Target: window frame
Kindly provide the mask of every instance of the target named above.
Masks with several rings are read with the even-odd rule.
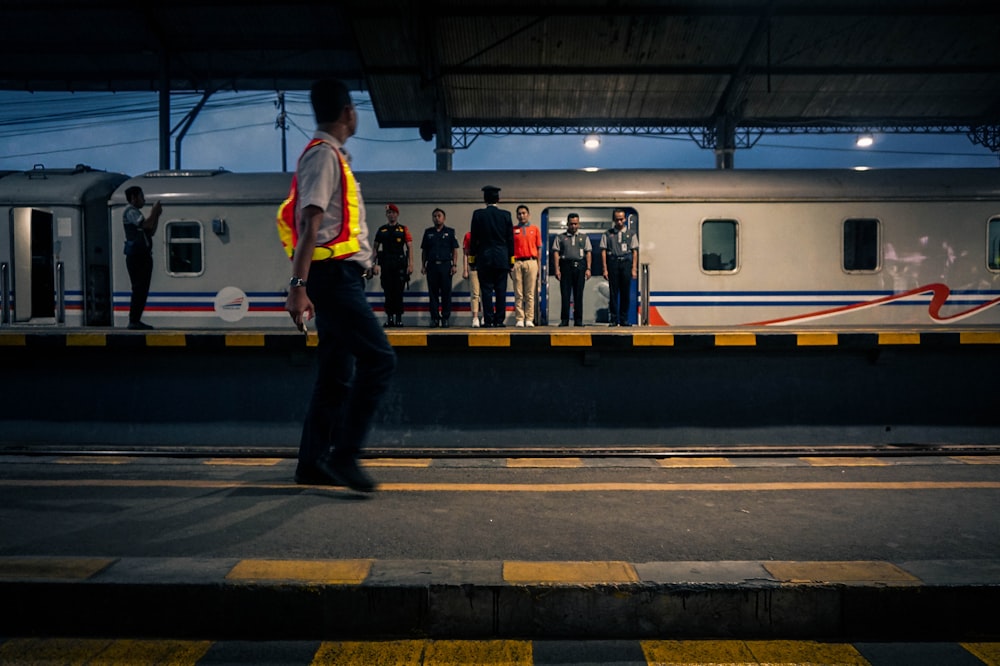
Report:
[[[732,275],[738,273],[741,269],[742,264],[741,257],[741,221],[736,218],[703,218],[699,226],[699,254],[698,263],[700,271],[707,275]],[[705,226],[710,223],[727,223],[732,225],[733,229],[732,239],[733,243],[733,260],[734,264],[732,268],[710,269],[705,267]]]
[[[166,273],[171,277],[186,278],[193,278],[202,276],[205,272],[205,225],[199,220],[180,219],[167,221],[164,231],[166,257],[165,262]],[[194,245],[197,244],[200,263],[200,270],[196,272],[182,272],[174,271],[171,260],[172,256],[172,248],[176,245]],[[198,232],[197,238],[180,237],[176,238],[171,236],[171,228],[181,225],[194,226]]]
[[[991,216],[987,219],[986,230],[986,267],[989,272],[1000,273],[1000,214]],[[992,254],[991,241],[996,240],[996,253]],[[995,222],[998,231],[995,236],[991,233]],[[995,258],[995,261],[991,259],[991,255]]]
[[[840,267],[843,272],[850,275],[861,274],[874,274],[881,271],[884,263],[883,234],[883,224],[881,218],[875,217],[867,217],[853,216],[842,220],[840,227],[840,243],[841,247],[840,258]],[[871,268],[848,268],[846,264],[847,238],[846,230],[849,222],[875,222],[875,265]]]

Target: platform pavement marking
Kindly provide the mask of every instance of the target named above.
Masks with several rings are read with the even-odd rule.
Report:
[[[822,332],[811,332],[809,333],[800,333],[796,334],[797,346],[837,346],[839,341],[838,333]]]
[[[4,334],[0,336],[0,346],[18,346],[22,347],[26,346],[26,334]]]
[[[969,652],[981,660],[988,666],[1000,666],[1000,642],[963,642],[959,644]]]
[[[503,561],[503,579],[509,584],[595,584],[634,583],[639,582],[639,577],[633,566],[627,562],[615,561],[545,562],[522,561]]]
[[[551,347],[592,347],[592,338],[590,333],[553,333],[549,335]]]
[[[671,346],[675,346],[674,334],[669,333],[664,334],[646,335],[634,335],[632,341],[633,347],[644,347]]]
[[[260,333],[230,333],[225,335],[225,343],[226,347],[265,347],[265,335]]]
[[[173,333],[150,333],[144,334],[145,338],[146,347],[185,347],[187,344],[187,335],[181,332]]]
[[[212,641],[174,640],[131,640],[25,638],[9,640],[0,645],[0,663],[7,664],[164,664],[172,666],[194,665],[205,656],[211,646]]]
[[[979,465],[989,465],[1000,464],[1000,455],[986,455],[982,456],[949,456],[950,458],[966,464]]]
[[[120,465],[138,462],[139,458],[132,456],[113,456],[83,455],[81,456],[69,456],[57,458],[52,461],[56,464],[71,465]]]
[[[1000,344],[1000,332],[990,331],[964,331],[959,334],[960,344]]]
[[[880,458],[860,456],[841,457],[831,456],[823,456],[821,457],[800,457],[799,459],[807,463],[811,466],[820,467],[847,466],[859,467],[870,466],[890,466],[893,464]]]
[[[667,457],[657,461],[660,466],[666,468],[702,468],[735,467],[733,461],[724,457]]]
[[[426,333],[419,333],[411,332],[407,333],[399,332],[387,332],[386,336],[392,347],[426,347],[428,342]]]
[[[509,468],[578,468],[583,467],[583,462],[581,458],[577,457],[560,457],[558,458],[506,458],[506,466]]]
[[[850,644],[826,643],[806,641],[672,640],[642,640],[640,644],[647,662],[661,666],[759,666],[763,664],[776,666],[812,664],[834,666],[870,666],[869,662]]]
[[[226,576],[226,580],[251,582],[280,580],[333,585],[360,585],[368,576],[374,560],[370,559],[336,560],[275,560],[245,559],[236,564]]]
[[[739,333],[723,333],[715,335],[715,347],[744,346],[756,346],[757,343],[756,334],[741,332]]]
[[[880,561],[828,561],[824,562],[766,561],[761,564],[776,580],[788,584],[830,583],[845,584],[871,583],[898,586],[915,586],[923,584],[919,578],[888,562]]]
[[[71,333],[66,335],[66,345],[69,347],[102,347],[107,345],[107,336],[103,333]]]
[[[461,664],[488,664],[492,666],[531,666],[533,662],[532,641],[506,640],[399,640],[401,641],[341,642],[324,642],[314,656],[311,666],[370,666],[374,664],[385,664],[423,666],[441,666]]]
[[[0,557],[0,580],[67,580],[80,581],[88,579],[104,570],[116,562],[117,558],[61,557],[42,556],[38,557],[14,557]]]
[[[202,465],[233,466],[260,467],[274,466],[280,464],[286,460],[283,458],[213,458],[202,461]]]
[[[358,463],[363,467],[375,467],[386,468],[390,467],[397,468],[429,468],[433,462],[433,458],[363,458]]]
[[[878,335],[878,345],[882,346],[895,345],[921,345],[921,340],[920,333],[916,332],[880,332]]]
[[[486,332],[475,335],[469,335],[467,343],[469,347],[490,347],[495,348],[510,347],[511,342],[509,333],[490,332]]]

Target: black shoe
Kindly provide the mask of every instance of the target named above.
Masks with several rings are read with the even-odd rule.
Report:
[[[387,320],[383,325],[384,328],[390,328],[395,327],[394,319],[390,316]]]
[[[130,322],[127,327],[128,329],[133,330],[152,330],[153,327],[140,321],[138,322]]]
[[[301,485],[337,485],[333,479],[313,465],[299,463],[296,469],[294,477],[295,483]]]
[[[625,327],[629,327],[633,325],[629,322],[623,322],[619,325]]]
[[[450,324],[448,319],[442,319],[440,323],[442,329],[443,328],[449,328]]]
[[[583,322],[581,321],[575,321],[574,324],[574,326],[580,327],[584,326]]]
[[[359,492],[373,492],[377,487],[377,483],[361,469],[354,458],[333,458],[323,457],[316,461],[316,467],[335,481],[337,485],[342,485]]]
[[[568,322],[566,321],[561,321],[558,326],[561,327],[566,327],[568,326]]]
[[[440,326],[440,322],[437,320],[432,320],[430,324],[430,328],[437,328]]]
[[[615,327],[620,325],[616,322],[611,322],[610,324],[609,322],[609,327]]]

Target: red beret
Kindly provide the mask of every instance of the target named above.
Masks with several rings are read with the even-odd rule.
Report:
[[[390,203],[386,205],[386,211],[391,210],[396,213],[399,214],[399,209],[395,204],[391,203]]]

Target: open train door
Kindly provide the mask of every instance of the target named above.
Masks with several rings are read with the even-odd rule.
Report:
[[[34,208],[12,208],[11,223],[13,279],[13,322],[18,323],[56,323],[56,281],[53,220],[53,212]]]

